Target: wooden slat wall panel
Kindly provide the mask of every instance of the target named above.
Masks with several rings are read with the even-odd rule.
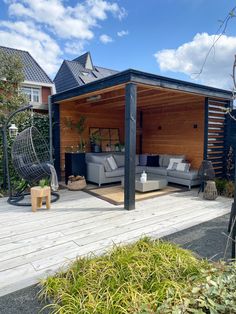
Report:
[[[226,153],[225,140],[226,136],[225,132],[226,126],[226,118],[224,112],[224,108],[229,105],[228,101],[219,101],[212,99],[208,99],[208,131],[207,152],[207,156],[204,157],[212,162],[215,170],[216,176],[223,177],[225,169],[224,170],[225,157]]]
[[[194,103],[181,105],[171,105],[171,110],[164,110],[166,109],[143,111],[143,153],[177,154],[184,154],[191,163],[193,168],[198,168],[203,160],[204,140],[204,102],[198,102],[200,101]],[[192,127],[197,123],[197,128]]]

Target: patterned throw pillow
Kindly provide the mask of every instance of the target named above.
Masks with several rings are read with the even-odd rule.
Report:
[[[174,163],[180,163],[184,160],[181,158],[170,158],[169,164],[167,168],[167,170],[174,170],[172,168]]]
[[[190,164],[188,163],[178,163],[176,169],[177,171],[188,172],[189,172],[190,166]]]

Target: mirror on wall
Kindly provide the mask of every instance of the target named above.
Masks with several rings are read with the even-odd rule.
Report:
[[[91,127],[89,131],[90,137],[91,151],[94,152],[102,152],[117,151],[121,151],[121,145],[120,141],[119,128],[101,128]]]

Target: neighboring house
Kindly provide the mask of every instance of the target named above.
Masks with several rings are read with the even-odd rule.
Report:
[[[54,93],[54,85],[52,81],[45,72],[30,54],[29,52],[12,48],[0,46],[0,51],[11,55],[15,55],[19,57],[23,64],[23,70],[25,79],[21,87],[22,91],[29,97],[29,100],[35,110],[39,110],[48,111],[48,97]]]
[[[55,77],[54,81],[57,93],[63,92],[63,91],[77,87],[108,76],[112,75],[117,73],[118,71],[113,70],[93,65],[92,59],[90,53],[88,52],[70,61],[65,59],[62,64]]]

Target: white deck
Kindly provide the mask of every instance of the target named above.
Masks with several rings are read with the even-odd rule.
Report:
[[[115,206],[83,192],[60,191],[61,197],[57,203],[52,204],[52,208],[48,211],[44,209],[33,213],[30,207],[17,207],[8,205],[5,198],[0,200],[0,296],[33,284],[50,273],[65,265],[77,256],[93,252],[98,253],[102,251],[113,243],[128,242],[136,239],[143,235],[147,235],[158,238],[178,231],[228,213],[231,207],[232,200],[218,197],[216,201],[206,201],[197,196],[196,190],[189,192],[177,193],[163,196],[148,200],[136,202],[136,211],[125,211],[122,206]]]

